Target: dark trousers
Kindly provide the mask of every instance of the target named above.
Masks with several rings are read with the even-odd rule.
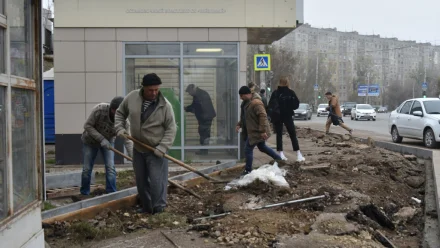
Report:
[[[155,211],[161,208],[165,208],[167,204],[167,195],[168,173],[168,159],[157,157],[153,152],[141,153],[134,149],[133,150],[133,165],[137,188],[141,201],[143,210],[149,213],[153,213],[153,209]]]
[[[265,141],[256,144],[250,145],[249,140],[250,139],[247,139],[245,145],[245,151],[246,161],[245,170],[249,172],[252,171],[253,155],[253,151],[256,145],[260,151],[268,155],[274,159],[275,160],[281,160],[281,157],[274,151],[269,147],[266,145]]]
[[[209,142],[211,131],[212,120],[200,120],[199,122],[198,131],[200,138],[200,145],[204,146],[205,145],[209,145]],[[200,151],[207,152],[206,148]]]
[[[293,118],[291,117],[285,117],[283,118],[282,118],[278,121],[274,123],[275,132],[276,132],[277,151],[283,151],[283,144],[282,140],[283,134],[283,124],[285,125],[290,138],[292,143],[293,150],[296,151],[300,150],[295,128]]]

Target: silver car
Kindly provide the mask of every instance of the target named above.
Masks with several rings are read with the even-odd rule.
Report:
[[[431,148],[437,147],[440,141],[440,99],[436,98],[418,98],[406,100],[398,108],[390,113],[389,123],[388,127],[394,143],[401,143],[403,138],[423,140],[426,147]]]

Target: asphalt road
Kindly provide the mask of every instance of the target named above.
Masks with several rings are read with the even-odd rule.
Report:
[[[388,130],[389,113],[378,113],[376,121],[372,121],[358,120],[360,121],[351,120],[350,116],[343,117],[345,124],[354,129],[353,135],[357,137],[367,138],[370,137],[375,140],[385,141],[392,142],[391,136]],[[295,125],[302,127],[309,127],[315,129],[325,131],[325,123],[328,117],[318,117],[314,114],[311,120],[303,121],[305,120],[295,120]],[[402,144],[413,145],[425,148],[422,141],[409,139],[404,138]],[[347,133],[343,128],[336,126],[331,125],[330,132],[334,133],[343,134]]]
[[[388,131],[388,125],[389,113],[378,113],[376,121],[360,120],[359,121],[351,120],[350,116],[342,117],[346,125],[354,129],[354,134],[358,131],[365,135],[377,136],[390,139],[391,137]],[[295,124],[301,127],[308,126],[315,128],[324,130],[325,123],[328,117],[317,117],[315,113],[311,120],[306,121],[302,120],[295,120]],[[341,133],[337,131],[345,132],[345,130],[339,127],[331,125],[330,132]]]

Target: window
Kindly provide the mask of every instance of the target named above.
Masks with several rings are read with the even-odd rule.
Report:
[[[420,102],[418,101],[414,101],[414,103],[411,110],[410,114],[413,115],[415,111],[421,111],[423,113],[422,107]]]
[[[6,127],[6,108],[5,104],[6,100],[6,87],[0,87],[0,146],[0,221],[7,217],[8,211],[8,189],[7,184],[8,186],[7,175],[7,158]]]
[[[424,101],[423,103],[427,114],[440,114],[440,101],[436,100],[434,101]]]
[[[31,0],[12,0],[8,2],[8,12],[9,16],[13,16],[15,18],[10,18],[10,26],[8,27],[10,34],[11,75],[13,75],[28,78],[32,78],[33,66],[33,29],[32,25],[33,21],[33,17],[31,9]]]
[[[412,104],[412,101],[407,101],[402,107],[400,110],[400,113],[403,114],[408,114],[410,113],[410,109]]]
[[[34,116],[35,110],[31,107],[35,106],[34,99],[34,91],[26,90],[16,88],[12,88],[11,102],[12,134],[12,143],[13,185],[13,196],[14,210],[18,211],[37,198],[36,180],[36,169],[35,162],[36,146],[35,141],[36,137],[34,133],[34,124],[35,120]]]
[[[235,128],[237,121],[238,111],[236,107],[238,104],[238,94],[237,90],[238,78],[238,67],[236,58],[193,58],[189,59],[184,59],[184,87],[185,91],[184,98],[184,107],[192,106],[185,113],[185,123],[186,127],[185,146],[220,146],[237,144],[237,136],[235,132]],[[186,92],[186,88],[190,85],[196,86],[196,91],[190,95],[190,92]]]
[[[141,87],[142,78],[146,74],[155,72],[162,79],[161,92],[173,107],[176,121],[178,128],[176,138],[170,150],[170,155],[178,159],[202,160],[237,159],[239,146],[238,136],[235,131],[235,126],[238,120],[239,112],[238,77],[239,73],[238,54],[238,43],[125,43],[125,88],[126,94]],[[194,87],[194,91],[188,90]]]
[[[191,43],[187,44],[183,44],[183,54],[186,55],[208,56],[226,56],[230,55],[235,56],[237,55],[237,45],[235,44],[223,44],[203,43]]]

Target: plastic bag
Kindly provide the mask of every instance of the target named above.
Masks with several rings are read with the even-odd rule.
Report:
[[[243,177],[234,180],[227,184],[224,189],[227,190],[234,188],[245,186],[253,182],[257,179],[265,183],[272,184],[279,187],[289,187],[288,183],[284,177],[287,171],[278,167],[278,163],[275,162],[273,165],[268,164],[264,165],[248,174]]]

